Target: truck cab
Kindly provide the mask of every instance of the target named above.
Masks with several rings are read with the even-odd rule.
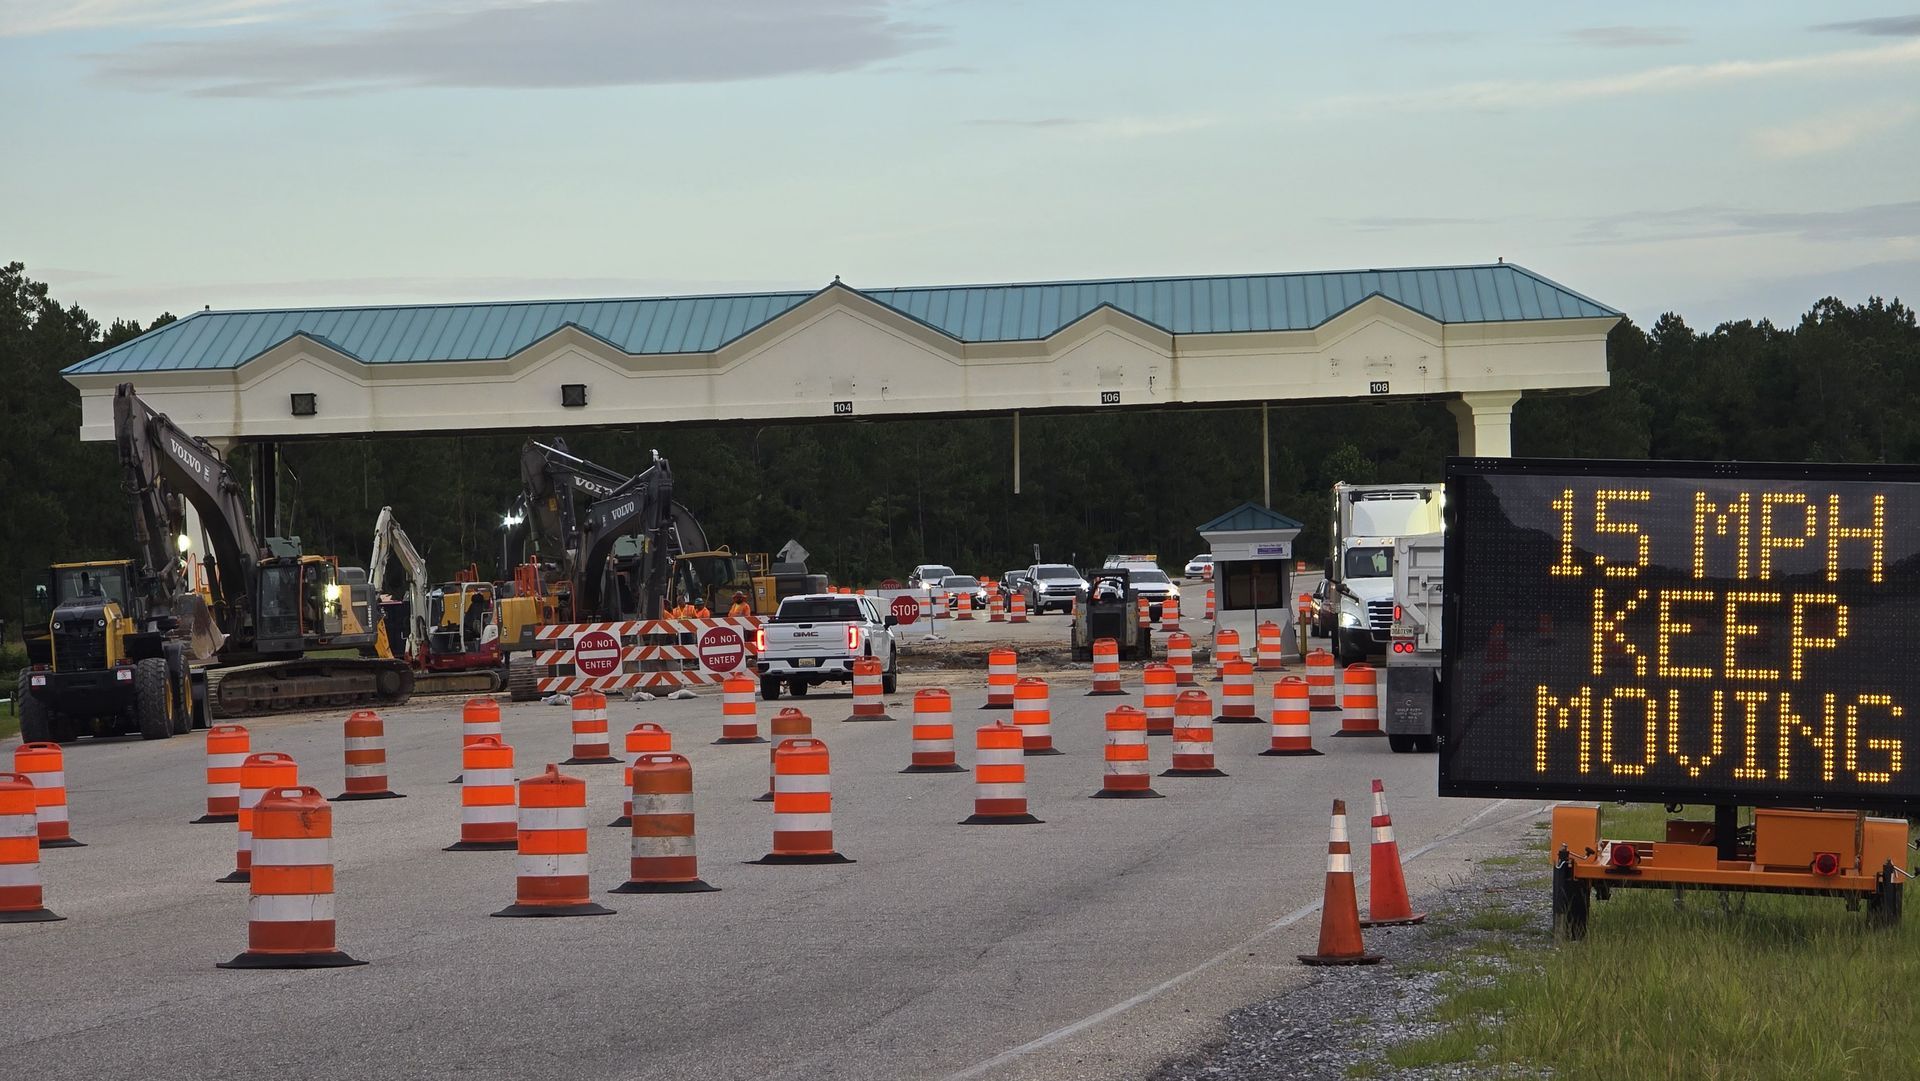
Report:
[[[1328,560],[1322,619],[1329,625],[1336,660],[1343,666],[1387,651],[1392,627],[1395,546],[1399,538],[1439,532],[1444,505],[1443,484],[1357,485],[1342,483],[1333,486],[1332,531],[1333,549]]]
[[[853,661],[864,657],[877,659],[883,664],[883,693],[895,693],[897,682],[897,659],[894,631],[896,617],[882,611],[872,598],[859,595],[824,593],[793,596],[783,600],[774,616],[756,631],[755,668],[760,679],[762,699],[777,700],[783,688],[796,697],[803,697],[811,687],[827,682],[851,682]]]

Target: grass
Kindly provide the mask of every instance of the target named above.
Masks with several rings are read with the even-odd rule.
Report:
[[[1619,891],[1607,902],[1595,902],[1586,939],[1556,946],[1521,916],[1498,906],[1450,916],[1449,922],[1487,934],[1452,956],[1434,1017],[1447,1026],[1441,1033],[1389,1049],[1386,1062],[1406,1068],[1472,1061],[1499,1076],[1534,1076],[1544,1069],[1559,1081],[1636,1079],[1790,1081],[1808,1078],[1890,1081],[1915,1077],[1920,1050],[1920,997],[1909,992],[1920,980],[1920,927],[1910,921],[1891,931],[1874,931],[1840,900],[1781,896],[1688,894],[1678,909],[1668,891]],[[1664,809],[1606,806],[1602,831],[1610,837],[1662,837]]]
[[[1479,861],[1483,866],[1508,867],[1540,862],[1539,857],[1528,853],[1515,853],[1486,857]]]

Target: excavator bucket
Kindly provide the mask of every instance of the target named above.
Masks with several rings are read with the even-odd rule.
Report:
[[[218,627],[204,598],[196,594],[188,594],[176,600],[176,613],[181,629],[185,632],[189,662],[197,666],[213,663],[225,643],[226,636]]]

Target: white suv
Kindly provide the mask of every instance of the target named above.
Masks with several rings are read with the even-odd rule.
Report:
[[[1029,568],[1029,577],[1022,587],[1027,595],[1029,609],[1037,615],[1053,610],[1072,613],[1076,599],[1090,587],[1074,566],[1061,564],[1037,564]]]

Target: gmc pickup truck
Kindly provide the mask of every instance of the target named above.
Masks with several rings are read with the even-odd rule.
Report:
[[[897,621],[868,597],[843,594],[807,594],[784,598],[775,615],[756,632],[757,671],[763,700],[776,700],[783,685],[795,697],[803,697],[812,686],[826,682],[851,682],[853,660],[868,656],[883,662],[883,693],[894,694],[897,687],[897,663],[893,629]]]

